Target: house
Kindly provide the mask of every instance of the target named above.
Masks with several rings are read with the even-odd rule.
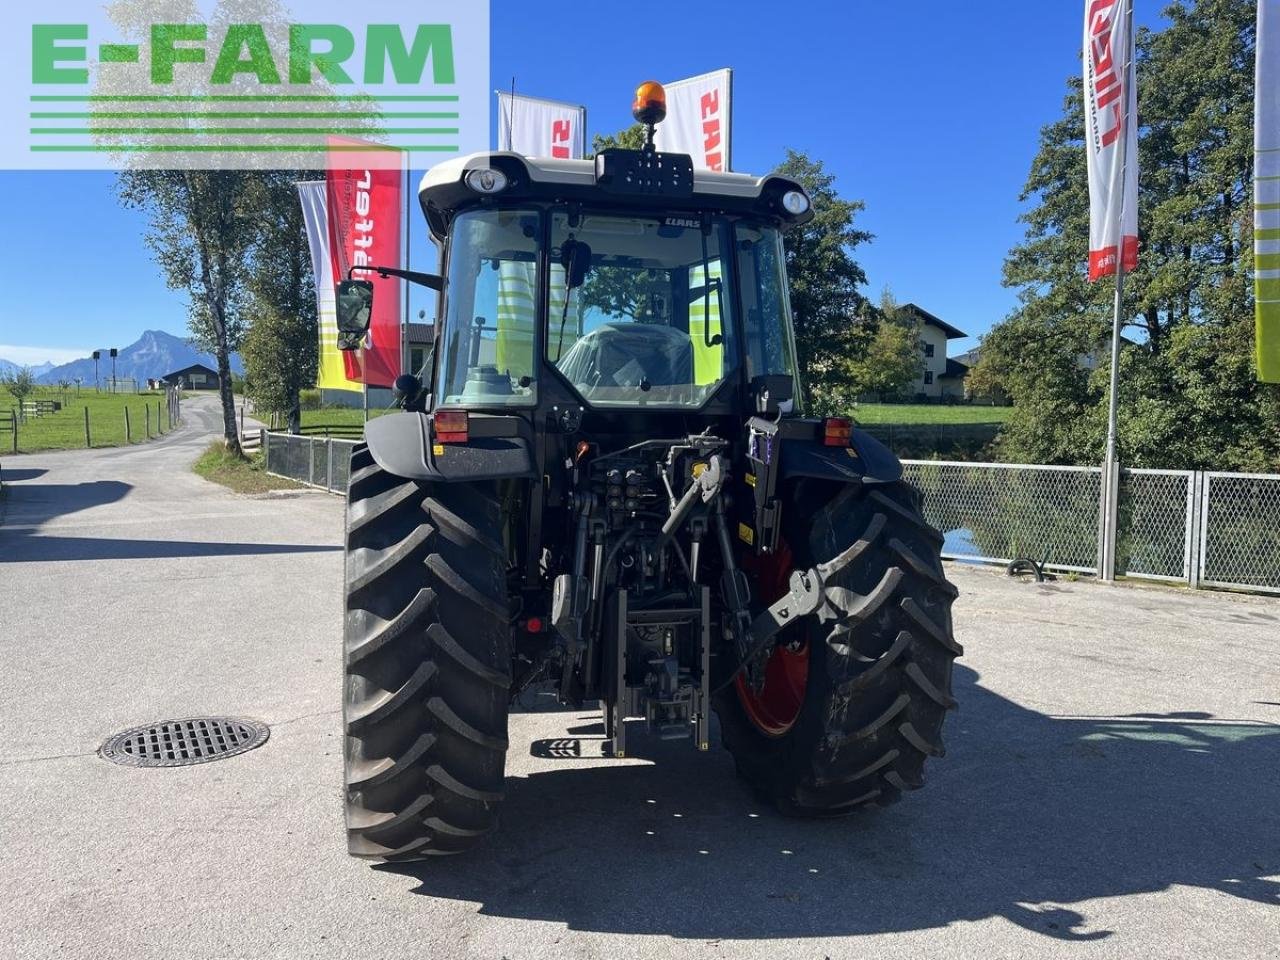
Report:
[[[430,358],[432,348],[434,344],[435,325],[430,323],[416,322],[409,322],[407,326],[405,339],[408,352],[408,372],[415,374],[422,372],[424,367]],[[424,376],[429,377],[431,372],[426,370]]]
[[[913,303],[907,303],[900,308],[903,315],[912,317],[919,325],[923,355],[923,368],[921,377],[906,389],[908,394],[932,400],[947,398],[963,399],[964,395],[964,380],[968,372],[968,366],[958,361],[947,359],[947,348],[949,340],[966,338],[966,334]]]
[[[194,364],[165,375],[160,379],[181,389],[200,390],[218,390],[220,386],[218,372],[202,364]]]

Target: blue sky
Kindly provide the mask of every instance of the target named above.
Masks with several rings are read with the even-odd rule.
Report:
[[[1067,76],[1078,71],[1083,4],[1077,0],[997,0],[979,5],[930,0],[894,4],[864,0],[810,3],[700,2],[621,4],[550,3],[533,6],[519,0],[493,0],[491,85],[507,90],[514,75],[517,91],[586,104],[589,132],[611,132],[628,124],[631,93],[642,79],[671,80],[725,66],[734,67],[734,168],[743,172],[767,173],[791,146],[825,162],[843,196],[867,202],[860,223],[877,237],[858,251],[873,299],[887,283],[900,301],[913,301],[976,337],[1009,312],[1016,297],[1000,285],[1002,258],[1022,234],[1018,198],[1036,147],[1039,128],[1059,115]],[[0,269],[0,357],[20,362],[72,359],[96,347],[125,346],[149,327],[185,333],[185,298],[165,288],[143,243],[144,219],[118,206],[111,173],[0,173],[0,231],[6,239]],[[1136,20],[1154,26],[1164,2],[1136,0]],[[430,267],[419,255],[427,251],[424,226],[415,239],[415,266]],[[953,354],[977,341],[954,341]]]

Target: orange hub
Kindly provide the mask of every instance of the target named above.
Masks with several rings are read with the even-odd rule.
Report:
[[[804,702],[809,668],[810,646],[806,637],[802,635],[787,645],[776,645],[767,660],[763,685],[757,692],[740,673],[735,681],[740,701],[749,719],[767,736],[782,736],[792,728],[798,719]],[[754,589],[765,605],[771,604],[787,593],[789,576],[793,566],[792,554],[786,543],[780,541],[778,550],[771,556],[747,555],[742,564],[744,571],[755,579]],[[789,628],[788,634],[799,632],[802,628]]]

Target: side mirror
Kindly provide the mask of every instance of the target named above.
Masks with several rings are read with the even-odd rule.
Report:
[[[360,348],[369,329],[373,299],[373,283],[365,280],[344,280],[339,283],[336,296],[336,308],[338,333],[337,344],[338,349],[344,351],[352,351]]]
[[[773,414],[790,411],[794,396],[794,381],[790,375],[763,375],[752,378],[751,385],[757,412],[761,414]]]
[[[560,262],[566,274],[566,288],[570,290],[581,287],[585,282],[587,274],[590,270],[593,253],[591,247],[584,242],[578,241],[571,236],[562,244]]]

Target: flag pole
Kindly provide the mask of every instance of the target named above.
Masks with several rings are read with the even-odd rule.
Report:
[[[1122,94],[1125,122],[1119,142],[1121,165],[1121,201],[1118,207],[1117,232],[1117,254],[1108,400],[1108,425],[1102,477],[1102,503],[1099,530],[1099,579],[1104,582],[1114,582],[1115,576],[1119,491],[1119,466],[1117,452],[1118,412],[1118,392],[1125,270],[1124,260],[1125,246],[1124,228],[1128,157],[1129,125],[1135,123],[1137,118],[1129,114],[1130,91],[1127,87]],[[1131,58],[1133,19],[1133,1],[1126,0],[1125,13],[1128,26],[1125,49],[1124,84],[1136,83],[1136,76]]]

